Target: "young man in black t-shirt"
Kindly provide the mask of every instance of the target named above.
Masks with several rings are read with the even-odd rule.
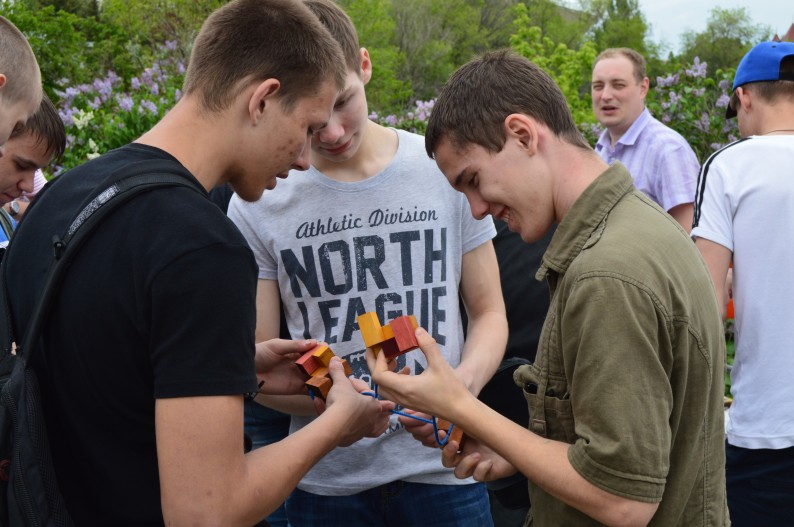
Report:
[[[40,194],[17,233],[16,243],[31,244],[35,258],[7,260],[16,335],[23,335],[32,310],[31,291],[39,291],[49,261],[50,241],[25,234],[39,227],[61,233],[71,217],[63,204],[76,202],[113,173],[140,161],[157,160],[179,172],[201,192],[181,187],[160,188],[134,198],[108,216],[79,251],[54,302],[51,320],[43,335],[43,362],[34,366],[41,382],[45,416],[59,485],[76,525],[159,525],[168,524],[253,525],[281,503],[306,471],[329,450],[383,430],[389,420],[383,404],[358,392],[335,361],[330,368],[335,381],[324,412],[307,431],[246,455],[243,451],[243,394],[258,389],[272,393],[297,393],[304,389],[293,363],[295,354],[310,349],[314,342],[281,341],[254,343],[256,266],[248,245],[231,222],[201,193],[226,182],[244,199],[256,200],[292,168],[308,168],[308,137],[328,120],[335,95],[344,80],[344,63],[333,39],[301,3],[293,0],[234,0],[209,17],[195,41],[181,99],[162,121],[132,144],[106,154],[67,173]]]

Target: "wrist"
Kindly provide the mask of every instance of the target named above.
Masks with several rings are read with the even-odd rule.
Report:
[[[6,210],[11,217],[17,217],[20,212],[20,205],[15,199],[5,205]]]

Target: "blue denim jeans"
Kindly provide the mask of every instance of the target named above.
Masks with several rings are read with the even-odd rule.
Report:
[[[791,525],[794,521],[794,447],[782,449],[748,449],[734,446],[726,443],[726,479],[728,504],[732,527],[776,526]]]
[[[492,527],[493,523],[489,508],[489,501],[486,486],[481,483],[462,485],[436,485],[396,481],[357,494],[346,496],[325,496],[313,494],[297,489],[286,501],[291,527]]]
[[[290,416],[264,406],[252,401],[245,401],[245,433],[251,438],[253,449],[266,445],[277,442],[287,436],[289,432]],[[279,508],[266,518],[268,523],[273,527],[289,527],[285,507],[283,503]]]

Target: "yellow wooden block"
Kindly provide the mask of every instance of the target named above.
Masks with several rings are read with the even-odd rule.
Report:
[[[372,312],[368,312],[359,316],[357,319],[365,346],[371,348],[387,339],[384,335],[384,329],[381,325],[376,313]]]
[[[316,347],[312,354],[315,357],[326,367],[330,366],[330,361],[334,354],[328,345],[322,344]]]

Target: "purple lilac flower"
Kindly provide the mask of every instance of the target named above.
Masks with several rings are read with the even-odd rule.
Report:
[[[185,73],[186,69],[184,63],[180,61],[180,62],[177,63],[177,70],[180,75]]]
[[[64,127],[69,127],[73,125],[74,121],[73,116],[76,110],[72,107],[67,106],[58,110],[59,115],[64,123]]]
[[[717,100],[715,104],[717,108],[727,108],[729,104],[730,98],[728,95],[723,93]]]
[[[730,81],[723,79],[718,84],[719,88],[724,91],[727,91],[730,87],[731,89],[732,85]]]
[[[141,87],[141,82],[137,77],[133,77],[130,82],[131,88],[134,90],[139,90]]]
[[[708,114],[705,112],[703,112],[700,118],[695,123],[696,128],[703,132],[707,132],[709,129],[710,122]]]
[[[388,115],[385,119],[385,123],[390,126],[396,126],[398,122],[398,120],[396,116],[392,114],[393,115]]]
[[[156,96],[157,94],[158,96],[160,92],[158,83],[153,83],[150,89],[151,94]]]
[[[693,63],[692,68],[687,68],[686,73],[688,76],[705,78],[706,76],[707,63],[700,61],[699,57],[695,56]]]
[[[124,96],[119,95],[115,96],[120,109],[125,112],[130,112],[134,106],[134,102],[131,96],[125,94]]]
[[[180,89],[176,89],[174,99],[175,97],[175,101],[179,101],[181,99],[182,95],[182,93]]]
[[[711,143],[710,146],[714,151],[718,150],[724,146],[720,143],[719,143],[713,142],[715,143]]]
[[[368,117],[371,121],[376,122],[377,122],[378,118],[378,116],[377,112],[374,111],[370,113]]]
[[[151,114],[157,114],[157,109],[156,105],[152,102],[148,100],[144,100],[139,103],[139,113],[143,113],[144,110],[148,110]]]
[[[99,97],[94,97],[94,99],[93,100],[88,102],[88,105],[94,110],[98,109],[102,104],[102,102]]]
[[[165,42],[165,46],[166,50],[171,51],[175,51],[177,48],[177,43],[176,41],[166,40]]]

